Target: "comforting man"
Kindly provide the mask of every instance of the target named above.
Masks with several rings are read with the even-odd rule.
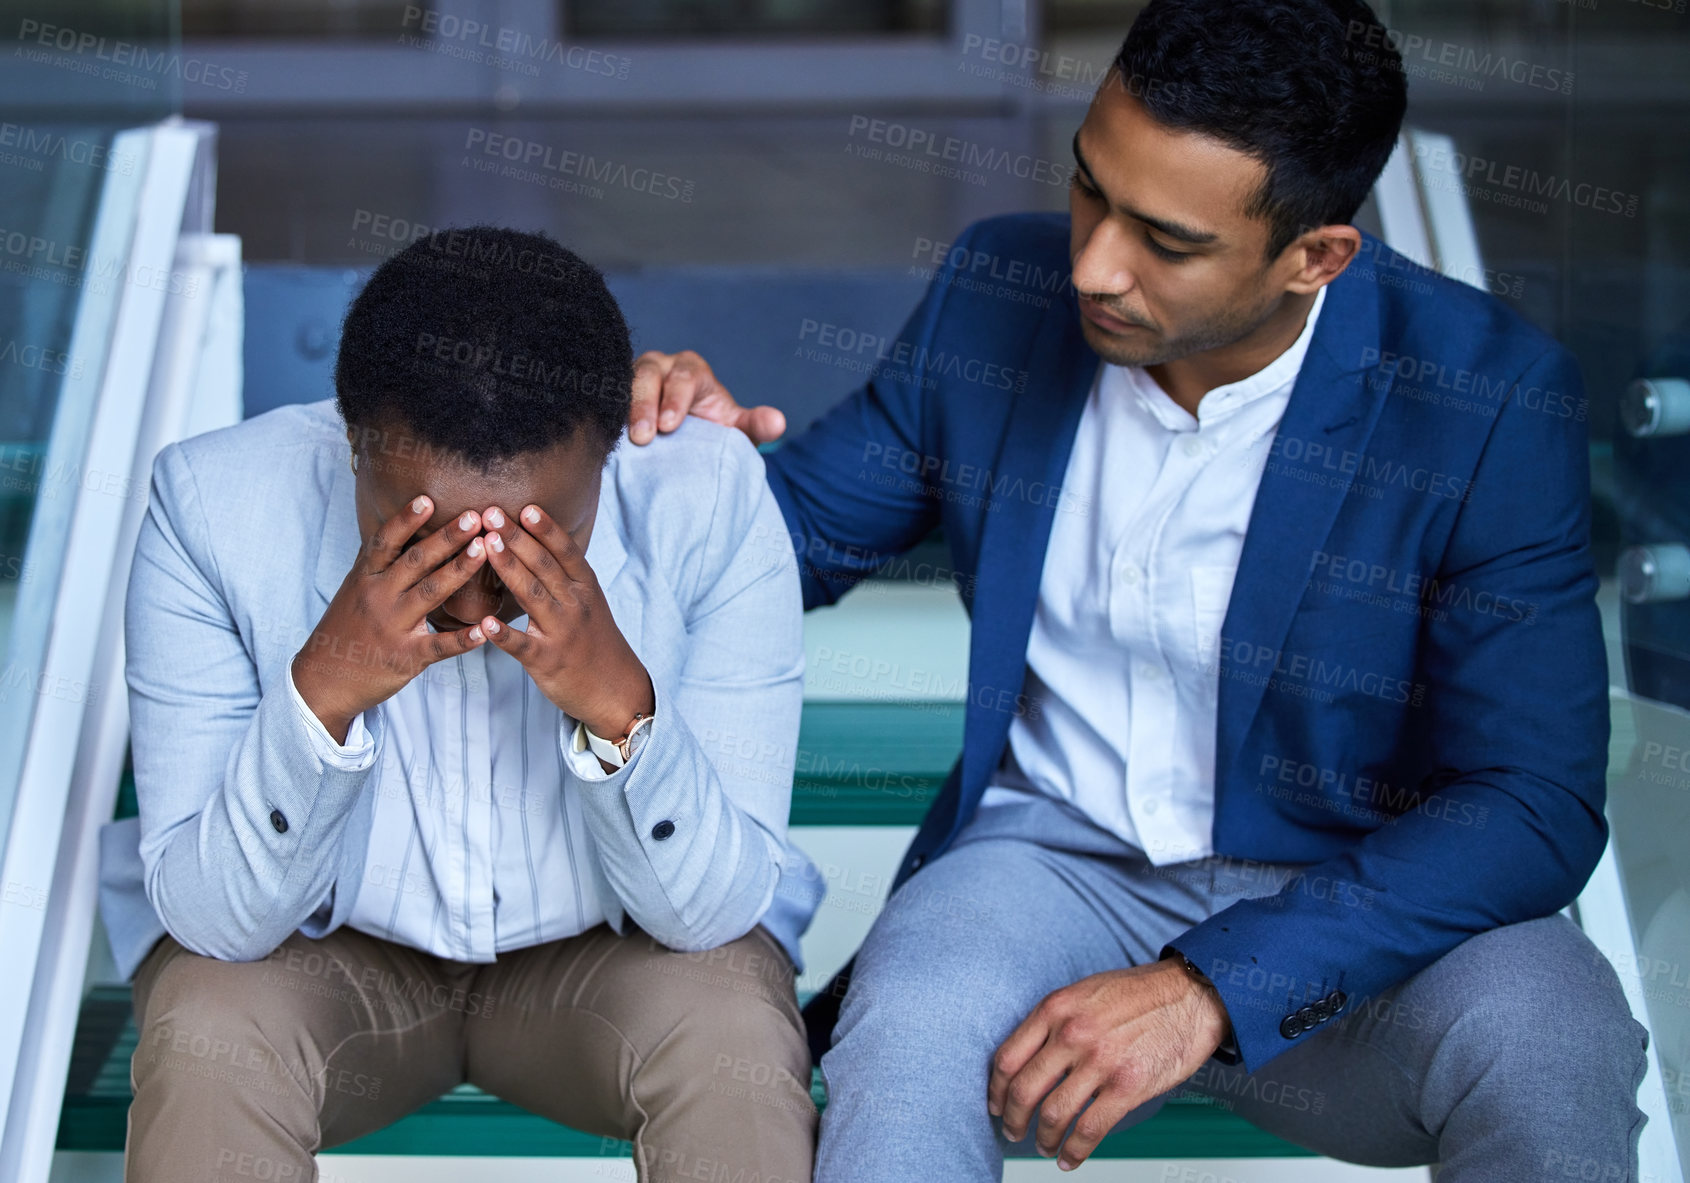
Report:
[[[698,421],[661,453],[618,448],[633,376],[629,331],[599,272],[547,237],[479,226],[424,238],[378,268],[347,314],[335,374],[337,399],[284,408],[168,447],[158,457],[128,593],[126,635],[138,817],[104,831],[102,907],[122,974],[132,974],[138,1028],[125,1174],[131,1183],[220,1178],[316,1179],[313,1153],[378,1129],[465,1081],[557,1121],[632,1143],[641,1180],[718,1177],[808,1181],[816,1137],[807,1049],[793,985],[800,938],[821,896],[819,875],[785,837],[803,674],[799,578],[745,540],[784,528],[754,449],[739,432]],[[727,734],[767,756],[756,766],[722,760]]]
[[[1440,1183],[1635,1177],[1646,1041],[1606,960],[1564,914],[1603,852],[1608,693],[1589,539],[1586,407],[1574,358],[1488,295],[1417,268],[1350,224],[1395,145],[1407,101],[1401,61],[1361,0],[1151,0],[1135,22],[1075,137],[1070,214],[994,218],[962,234],[879,374],[765,462],[801,564],[806,605],[827,604],[885,560],[941,527],[972,624],[965,744],[848,976],[806,1008],[829,1093],[816,1169],[823,1183],[999,1178],[1004,1154],[1025,1140],[1069,1168],[1175,1088],[1200,1091],[1304,1147],[1365,1164],[1441,1163]],[[632,438],[643,443],[693,410],[766,439],[782,429],[778,411],[739,408],[696,355],[652,355],[638,362]],[[969,276],[988,267],[994,277],[1072,272],[1070,289],[999,294]]]

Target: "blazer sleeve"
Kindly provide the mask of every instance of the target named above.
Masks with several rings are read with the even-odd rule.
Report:
[[[1535,613],[1455,613],[1425,622],[1420,640],[1418,680],[1426,686],[1423,735],[1438,774],[1411,806],[1339,857],[1306,869],[1275,896],[1237,902],[1170,943],[1213,979],[1229,1012],[1245,1066],[1252,1071],[1319,1028],[1296,1020],[1296,1012],[1342,992],[1347,1009],[1402,981],[1473,936],[1499,926],[1551,915],[1571,902],[1586,883],[1606,845],[1605,772],[1609,727],[1606,663],[1590,548],[1588,442],[1582,419],[1558,418],[1533,393],[1568,390],[1582,407],[1582,384],[1573,358],[1557,347],[1528,367],[1499,412],[1436,576],[1443,585],[1535,606]]]
[[[942,355],[944,314],[962,261],[972,257],[981,231],[977,224],[962,232],[887,354],[894,361],[828,411],[805,432],[765,455],[768,481],[783,514],[798,560],[805,609],[833,603],[857,582],[925,537],[939,521],[940,503],[926,491],[930,482],[912,479],[876,481],[873,474],[888,474],[887,457],[912,458],[918,465],[937,452],[924,360]]]
[[[714,949],[751,931],[769,908],[790,855],[785,842],[803,692],[802,606],[792,555],[783,538],[780,517],[754,447],[736,431],[724,431],[707,539],[698,553],[696,583],[682,576],[688,648],[676,688],[653,679],[656,705],[646,738],[629,763],[604,777],[583,777],[566,761],[567,791],[578,792],[608,881],[628,916],[657,941],[680,952]],[[560,741],[568,751],[573,725],[561,728]]]
[[[139,531],[125,606],[126,673],[140,830],[139,850],[147,896],[169,934],[191,951],[228,961],[264,958],[331,897],[341,859],[341,836],[376,761],[381,735],[380,711],[366,711],[343,745],[336,745],[298,696],[289,677],[265,693],[224,594],[205,512],[189,459],[180,445],[171,444],[154,461],[149,505]]]

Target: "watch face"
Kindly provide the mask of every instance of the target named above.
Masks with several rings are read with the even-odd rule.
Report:
[[[652,716],[645,716],[635,723],[627,738],[621,746],[624,756],[624,760],[631,759],[633,753],[642,746],[649,732],[649,726]]]
[[[651,731],[651,715],[646,715],[629,730],[629,736],[619,746],[622,751],[622,760],[626,761],[634,758],[634,754],[646,741],[646,737]]]

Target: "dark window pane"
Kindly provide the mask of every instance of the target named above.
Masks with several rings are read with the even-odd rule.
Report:
[[[582,38],[660,38],[678,36],[724,36],[927,33],[942,34],[946,27],[946,4],[939,0],[686,0],[573,0],[565,5],[565,22],[569,35]]]

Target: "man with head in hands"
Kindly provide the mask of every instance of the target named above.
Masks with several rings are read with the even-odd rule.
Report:
[[[431,235],[378,267],[347,313],[335,372],[337,399],[283,408],[166,448],[158,457],[129,587],[126,631],[138,816],[103,833],[103,910],[121,972],[132,975],[138,1028],[125,1177],[135,1183],[218,1178],[315,1179],[314,1152],[377,1130],[466,1081],[534,1112],[632,1145],[640,1179],[809,1180],[816,1118],[794,982],[800,939],[821,896],[819,875],[785,837],[804,672],[796,566],[745,539],[783,527],[755,450],[740,432],[698,421],[661,453],[618,447],[633,378],[629,331],[599,272],[547,237],[482,226]]]
[[[965,230],[873,378],[765,461],[800,563],[807,605],[821,604],[940,527],[973,625],[963,753],[903,860],[892,893],[847,975],[805,1008],[828,1089],[816,1172],[823,1183],[998,1178],[1005,1152],[1035,1149],[1072,1169],[1118,1124],[1149,1113],[1171,1089],[1198,1091],[1305,1148],[1376,1166],[1441,1163],[1440,1183],[1635,1177],[1646,1040],[1606,959],[1563,914],[1602,854],[1608,695],[1589,541],[1586,406],[1569,352],[1486,294],[1415,266],[1351,224],[1395,145],[1407,98],[1395,39],[1360,0],[1150,0],[1076,132],[1069,214],[996,217]],[[697,354],[646,354],[638,363],[632,437],[638,444],[698,413],[768,440],[783,430],[777,410],[739,408]],[[1019,278],[1071,274],[1062,291]]]

